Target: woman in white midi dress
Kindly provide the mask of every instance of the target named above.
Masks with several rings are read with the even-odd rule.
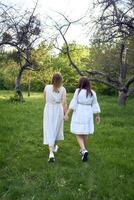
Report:
[[[51,85],[47,85],[44,90],[46,104],[45,104],[43,120],[43,144],[48,145],[49,147],[49,160],[47,161],[53,162],[55,161],[54,152],[56,152],[58,148],[59,147],[55,144],[57,140],[64,140],[63,126],[64,120],[64,114],[66,111],[66,92],[65,88],[61,85],[62,83],[62,78],[60,74],[54,74],[53,78],[52,79],[52,83]]]
[[[99,125],[100,120],[100,116],[99,115],[100,111],[100,107],[98,103],[96,94],[90,87],[90,83],[88,79],[89,78],[83,77],[79,80],[79,85],[75,92],[73,97],[70,103],[69,108],[66,114],[65,119],[68,119],[68,115],[72,109],[73,111],[71,122],[71,124],[70,128],[72,133],[76,135],[77,140],[80,147],[80,151],[82,155],[82,160],[85,161],[87,160],[88,152],[86,148],[87,138],[87,137],[89,134],[93,134],[94,130],[94,123],[93,114],[96,114],[96,121]]]

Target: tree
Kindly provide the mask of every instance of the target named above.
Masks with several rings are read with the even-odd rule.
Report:
[[[65,88],[66,86],[67,91],[72,92],[74,92],[75,89],[78,81],[79,76],[78,75],[75,71],[74,68],[70,67],[70,64],[67,57],[65,51],[66,51],[66,47],[63,43],[63,47],[62,45],[61,50],[58,56],[53,57],[52,61],[53,69],[60,71],[63,76],[64,82]],[[89,50],[88,47],[87,47],[83,45],[79,45],[75,43],[77,42],[73,42],[68,44],[70,49],[70,52],[71,56],[75,62],[75,63],[81,67],[81,70],[85,68],[86,66],[86,59],[88,59]]]
[[[35,70],[35,68],[33,65],[33,61],[31,58],[31,52],[38,39],[40,38],[41,26],[40,22],[36,16],[35,13],[38,1],[37,1],[32,11],[28,11],[22,12],[19,10],[13,7],[9,7],[3,4],[0,4],[0,27],[1,31],[0,36],[0,45],[1,47],[7,45],[12,47],[15,48],[18,62],[19,68],[18,74],[16,80],[15,89],[19,100],[23,100],[23,96],[20,85],[21,80],[23,72],[26,70]]]
[[[74,21],[69,20],[65,15],[61,14],[63,18],[62,23],[56,22],[53,20],[54,25],[53,25],[59,33],[63,40],[65,44],[65,48],[64,52],[67,56],[71,66],[75,69],[80,76],[84,76],[84,75],[88,76],[90,81],[93,81],[104,84],[115,89],[119,93],[119,97],[118,102],[120,106],[125,105],[126,100],[128,96],[134,92],[134,89],[130,87],[131,85],[134,81],[134,76],[129,76],[129,72],[127,71],[127,67],[128,65],[127,60],[128,50],[125,45],[127,44],[128,40],[128,38],[133,37],[133,16],[129,15],[128,17],[128,11],[133,11],[133,5],[128,5],[129,7],[127,11],[126,10],[121,12],[119,8],[116,7],[119,6],[115,4],[119,1],[111,0],[107,0],[105,1],[97,2],[102,5],[102,8],[106,3],[107,7],[106,5],[101,11],[102,14],[100,18],[99,16],[99,21],[95,22],[95,25],[98,31],[95,35],[94,42],[98,44],[98,48],[99,46],[101,49],[101,44],[104,43],[105,38],[105,42],[109,42],[111,45],[110,41],[117,41],[117,38],[119,38],[118,42],[123,41],[121,43],[119,59],[119,68],[117,72],[118,76],[113,76],[113,69],[108,71],[108,73],[105,69],[104,71],[100,71],[97,69],[92,69],[92,66],[87,66],[89,67],[85,70],[81,70],[80,68],[75,62],[72,58],[70,51],[70,46],[69,48],[68,42],[66,38],[66,34],[72,24],[73,24],[79,21],[78,20]],[[124,19],[124,24],[123,22],[121,27],[119,21],[119,14],[123,12],[124,11],[124,13],[122,17],[125,16],[123,19]],[[113,23],[108,27],[106,22],[113,19]],[[108,16],[107,14],[107,10],[111,5],[112,7],[112,13],[110,7],[110,12]],[[107,36],[106,32],[108,28],[110,33]],[[116,21],[116,25],[119,28],[115,28],[115,23]],[[126,33],[124,33],[124,29],[126,29]],[[106,11],[106,16],[104,19],[105,13]],[[61,51],[61,50],[58,46],[57,48]],[[110,19],[107,18],[110,16]],[[98,39],[99,37],[99,41],[98,43]],[[126,43],[123,42],[125,41]]]
[[[38,46],[38,48],[33,50],[32,53],[32,58],[34,58],[35,63],[33,64],[37,66],[38,70],[39,71],[33,71],[31,75],[31,81],[34,82],[35,82],[34,85],[36,84],[36,87],[39,87],[39,90],[43,90],[45,85],[48,84],[50,84],[52,75],[53,75],[54,71],[52,64],[53,60],[52,50],[52,46],[51,42],[50,44],[43,42]]]
[[[95,9],[99,7],[100,13],[100,14],[97,19],[93,22],[95,27],[97,31],[93,34],[95,35],[94,39],[94,43],[102,44],[103,43],[107,43],[111,45],[112,46],[119,44],[120,44],[119,55],[119,67],[117,71],[118,75],[114,77],[112,77],[112,73],[110,72],[114,69],[112,68],[110,69],[108,75],[103,71],[100,72],[96,70],[89,72],[92,75],[98,79],[99,75],[102,79],[110,79],[106,82],[111,82],[114,87],[119,93],[119,105],[125,105],[127,97],[134,92],[134,88],[130,87],[134,82],[134,74],[132,74],[130,69],[129,68],[129,62],[128,58],[131,53],[130,45],[130,39],[134,41],[134,19],[133,15],[134,11],[134,2],[130,0],[95,0],[94,5]]]

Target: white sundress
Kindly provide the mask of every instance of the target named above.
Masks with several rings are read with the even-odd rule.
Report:
[[[46,95],[46,103],[44,108],[43,123],[43,144],[47,145],[52,146],[54,145],[56,140],[64,140],[63,126],[64,120],[64,113],[63,109],[62,102],[66,100],[66,91],[64,87],[62,86],[59,90],[59,92],[55,92],[53,89],[53,85],[47,85],[44,90],[44,91]]]
[[[87,135],[89,134],[93,134],[94,130],[94,125],[93,114],[96,113],[100,113],[100,107],[98,103],[96,94],[92,89],[92,96],[90,95],[89,94],[87,98],[86,95],[86,90],[84,89],[81,90],[79,94],[78,93],[79,89],[76,89],[76,90],[72,99],[70,103],[69,108],[73,110],[72,118],[71,120],[71,124],[70,128],[72,133],[77,134],[83,134]]]

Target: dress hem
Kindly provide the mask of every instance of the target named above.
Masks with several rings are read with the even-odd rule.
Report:
[[[81,132],[82,133],[77,132],[73,132],[71,131],[72,134],[79,135],[91,135],[95,133],[93,132],[87,132],[89,133],[85,132],[87,133]]]
[[[56,141],[63,141],[65,139],[63,138],[59,139],[54,140]],[[49,145],[49,143],[47,143],[43,142],[43,145]]]

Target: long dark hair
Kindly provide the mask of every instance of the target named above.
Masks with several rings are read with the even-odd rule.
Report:
[[[88,95],[92,95],[90,96],[94,95],[92,94],[90,82],[88,78],[86,77],[82,77],[79,79],[78,88],[79,88],[78,95],[82,89],[85,89],[86,91],[86,97],[88,97]]]

